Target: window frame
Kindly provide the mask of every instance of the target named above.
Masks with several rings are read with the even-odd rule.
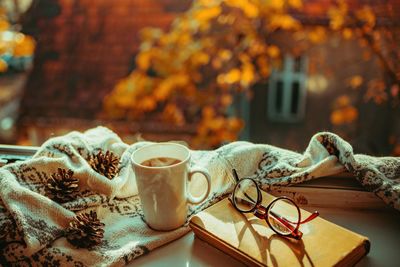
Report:
[[[270,121],[292,123],[299,122],[303,120],[305,116],[306,102],[306,86],[308,63],[308,58],[304,55],[296,57],[296,58],[290,55],[285,55],[282,66],[282,70],[273,69],[268,82],[267,105],[267,117]],[[298,96],[296,97],[293,88],[296,83],[297,85]],[[296,111],[293,113],[293,101],[296,101]],[[298,100],[293,99],[295,96]],[[282,84],[281,87],[277,85]]]

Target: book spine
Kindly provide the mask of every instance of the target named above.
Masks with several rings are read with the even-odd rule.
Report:
[[[291,186],[289,187],[281,187],[273,189],[269,192],[276,197],[283,196],[291,197],[299,206],[306,207],[318,207],[350,209],[388,209],[384,202],[371,192],[355,190],[335,189],[312,187],[301,187]]]

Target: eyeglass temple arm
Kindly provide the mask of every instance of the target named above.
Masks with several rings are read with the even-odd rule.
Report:
[[[292,231],[295,229],[292,224],[297,224],[295,223],[290,221],[286,219],[286,218],[279,215],[273,211],[270,210],[269,212],[275,220],[279,221],[279,222]]]
[[[308,222],[314,219],[319,216],[319,212],[317,211],[315,211],[305,219],[299,223],[302,224],[303,224]]]
[[[314,219],[319,216],[319,212],[318,211],[314,211],[314,213],[313,213],[305,219],[304,220],[299,222],[299,224],[303,224],[308,222]],[[279,217],[279,219],[286,222],[290,224],[296,224],[296,222],[293,222],[284,217],[280,216],[275,213],[271,211],[270,211],[275,217]]]
[[[239,178],[237,173],[235,169],[232,169],[233,174],[236,181],[237,182],[239,182]]]

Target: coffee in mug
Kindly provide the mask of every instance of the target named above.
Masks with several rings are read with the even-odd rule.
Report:
[[[145,161],[141,163],[141,165],[151,167],[163,167],[172,165],[177,164],[182,161],[174,158],[164,157],[156,157],[158,158],[153,158]]]
[[[209,194],[211,185],[210,176],[206,169],[198,167],[190,167],[190,150],[182,145],[174,143],[154,143],[140,148],[133,153],[131,158],[132,164],[136,179],[136,182],[145,220],[149,227],[156,230],[173,230],[183,225],[187,219],[187,207],[189,203],[194,204],[202,203]],[[200,173],[207,180],[207,187],[202,195],[198,197],[193,196],[188,190],[188,184],[195,173]]]

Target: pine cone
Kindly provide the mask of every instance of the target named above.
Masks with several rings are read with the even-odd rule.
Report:
[[[94,154],[90,156],[89,157],[88,161],[93,170],[105,176],[110,179],[112,179],[118,174],[119,170],[119,157],[112,152],[108,151],[107,151],[105,155],[104,155],[102,151],[98,151],[97,155]]]
[[[90,248],[99,244],[100,244],[104,235],[104,228],[103,230],[104,225],[97,217],[97,213],[94,211],[90,211],[90,213],[84,213],[77,215],[75,219],[71,221],[67,230],[66,235],[67,240],[73,245],[79,248]]]
[[[46,191],[47,195],[52,199],[60,203],[67,202],[73,200],[76,196],[76,194],[79,190],[79,179],[73,178],[74,171],[68,169],[68,171],[64,169],[58,168],[58,173],[54,173],[48,181]]]

